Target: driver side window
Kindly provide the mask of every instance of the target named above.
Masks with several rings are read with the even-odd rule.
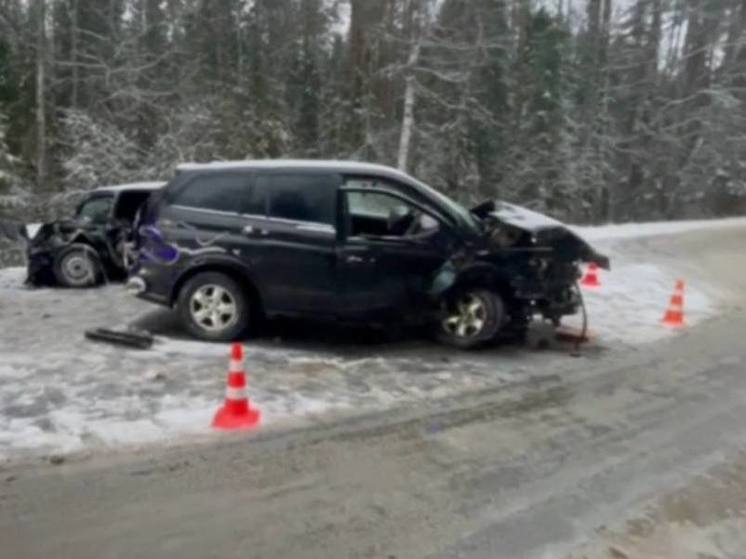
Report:
[[[435,219],[419,211],[417,207],[387,193],[371,191],[371,192],[346,192],[348,219],[348,236],[353,237],[398,237],[403,238],[436,231],[440,225]]]

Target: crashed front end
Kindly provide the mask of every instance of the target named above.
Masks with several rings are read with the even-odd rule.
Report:
[[[577,313],[581,302],[577,282],[581,275],[580,263],[594,262],[604,269],[610,269],[609,258],[597,252],[586,242],[564,224],[543,214],[505,202],[497,202],[481,215],[487,241],[495,249],[491,256],[504,262],[513,270],[512,281],[514,295],[517,300],[524,302],[529,314],[538,314],[556,323],[564,316]]]
[[[32,285],[45,285],[54,283],[53,271],[55,247],[65,245],[60,240],[56,224],[28,224],[6,221],[0,221],[0,241],[12,243],[18,250],[23,252],[27,271],[27,277],[26,282]]]
[[[471,211],[482,224],[482,237],[477,245],[451,259],[438,280],[438,291],[443,291],[463,283],[489,283],[505,297],[511,319],[517,323],[526,323],[537,315],[558,324],[563,316],[577,314],[582,302],[577,283],[581,275],[581,263],[594,262],[604,269],[610,269],[609,258],[597,252],[586,242],[564,224],[545,215],[506,202],[486,202]]]
[[[83,242],[92,247],[105,265],[109,266],[111,262],[111,257],[108,250],[102,250],[108,245],[104,232],[99,228],[73,220],[59,220],[42,224],[28,242],[27,256],[28,262],[27,266],[28,272],[27,282],[32,285],[41,286],[50,286],[57,285],[58,281],[55,275],[55,263],[60,254],[74,243]]]
[[[56,256],[60,250],[69,245],[71,235],[77,230],[73,225],[63,222],[54,222],[41,225],[36,233],[29,241],[27,251],[27,282],[35,286],[54,285],[56,281],[54,274],[54,265]]]

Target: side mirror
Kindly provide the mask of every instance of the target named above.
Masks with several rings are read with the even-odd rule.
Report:
[[[482,219],[488,216],[488,215],[496,210],[496,205],[493,199],[483,202],[471,209],[471,213]]]

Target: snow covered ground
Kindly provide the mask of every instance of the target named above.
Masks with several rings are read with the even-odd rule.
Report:
[[[746,228],[746,218],[739,217],[713,220],[668,221],[664,222],[634,223],[605,225],[601,226],[575,226],[571,228],[588,241],[594,243],[601,241],[606,242],[616,240],[642,238],[664,235],[679,234],[709,230],[719,230],[733,228]]]
[[[0,269],[0,460],[30,453],[66,452],[154,442],[170,443],[187,437],[212,436],[208,424],[222,399],[229,350],[226,346],[186,340],[172,314],[130,297],[117,285],[84,291],[24,288],[24,270]],[[311,332],[280,332],[281,340],[270,337],[246,342],[251,399],[263,411],[264,429],[325,420],[345,414],[362,413],[527,380],[533,375],[561,374],[583,362],[565,358],[562,351],[539,352],[511,346],[472,353],[456,352],[425,341],[407,340],[393,342],[357,341],[354,335],[329,328],[313,328]],[[720,222],[690,222],[578,229],[580,233],[612,258],[612,272],[601,272],[602,289],[585,292],[594,344],[615,352],[676,334],[659,324],[677,279],[686,267],[679,266],[681,256],[652,246],[638,239],[708,229],[743,227],[746,232],[746,220],[724,220]],[[87,342],[82,335],[87,328],[132,323],[151,329],[159,336],[153,350],[141,352]],[[697,277],[688,283],[686,306],[688,324],[695,324],[717,313],[725,305],[720,288]]]
[[[634,345],[653,342],[676,333],[670,329],[661,327],[661,322],[678,278],[685,282],[685,312],[687,325],[692,326],[716,314],[727,307],[728,295],[721,285],[712,282],[708,274],[695,269],[696,258],[689,262],[687,256],[669,248],[650,247],[650,242],[662,236],[693,234],[711,231],[746,230],[746,218],[731,219],[621,224],[595,227],[573,227],[575,231],[601,252],[611,257],[612,271],[599,270],[602,285],[601,289],[584,289],[583,292],[589,314],[591,337],[600,343]],[[582,323],[577,316],[565,322],[578,328]]]

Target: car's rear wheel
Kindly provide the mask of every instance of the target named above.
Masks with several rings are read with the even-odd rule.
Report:
[[[54,270],[55,278],[60,285],[70,288],[84,288],[96,285],[102,280],[102,267],[99,259],[93,248],[85,244],[75,242],[59,254],[55,261]]]
[[[505,322],[505,305],[499,294],[483,288],[466,288],[458,291],[447,298],[443,302],[439,323],[436,327],[436,337],[441,343],[462,349],[472,349],[494,339]]]
[[[196,275],[188,280],[180,291],[178,302],[178,306],[183,322],[191,334],[202,340],[218,342],[234,341],[246,330],[250,319],[250,309],[249,300],[239,284],[229,276],[218,272],[204,272]]]

